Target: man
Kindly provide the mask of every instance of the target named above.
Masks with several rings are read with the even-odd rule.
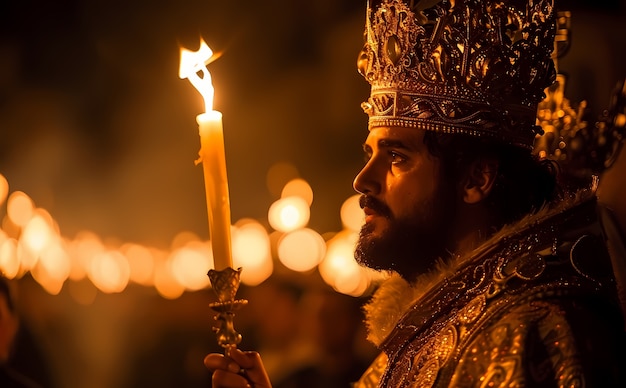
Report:
[[[369,134],[365,143],[366,164],[354,181],[366,216],[355,255],[362,264],[394,274],[379,287],[366,309],[370,338],[382,352],[355,386],[359,387],[543,387],[624,386],[624,322],[617,294],[617,282],[606,246],[593,186],[574,193],[559,189],[556,183],[557,165],[531,156],[532,144],[541,130],[536,124],[537,106],[556,77],[551,55],[554,46],[555,10],[551,0],[424,0],[420,1],[380,0],[369,3],[365,44],[357,65],[373,89],[363,108],[369,116]],[[213,386],[270,386],[258,354],[231,349],[225,357],[213,354],[204,359],[208,368],[214,371]]]

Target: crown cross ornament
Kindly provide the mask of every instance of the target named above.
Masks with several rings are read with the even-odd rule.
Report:
[[[494,137],[512,144],[531,148],[536,135],[543,131],[536,123],[537,104],[544,98],[544,89],[553,83],[556,74],[551,56],[555,32],[554,7],[552,0],[509,1],[501,0],[426,0],[420,1],[379,0],[368,3],[364,45],[357,62],[359,71],[371,85],[370,98],[361,105],[369,117],[369,129],[379,126],[395,126],[412,127],[441,132]]]

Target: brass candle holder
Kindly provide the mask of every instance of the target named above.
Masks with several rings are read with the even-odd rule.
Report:
[[[241,342],[242,336],[235,331],[233,321],[236,310],[247,304],[248,301],[244,299],[235,300],[235,296],[240,284],[241,267],[236,270],[230,267],[220,270],[209,269],[208,275],[213,289],[219,301],[208,305],[218,314],[213,318],[217,321],[217,325],[213,329],[216,334],[218,344],[224,348],[235,347]]]

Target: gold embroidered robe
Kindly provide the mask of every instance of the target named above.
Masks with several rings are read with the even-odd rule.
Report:
[[[626,367],[624,322],[617,298],[615,280],[598,217],[595,196],[591,195],[571,206],[530,216],[513,227],[506,228],[470,255],[442,272],[442,279],[430,280],[422,290],[386,290],[384,285],[377,293],[383,293],[367,307],[370,330],[377,331],[382,352],[354,387],[379,387],[626,387],[623,371]],[[400,307],[397,323],[388,310]],[[389,298],[408,299],[411,303]]]

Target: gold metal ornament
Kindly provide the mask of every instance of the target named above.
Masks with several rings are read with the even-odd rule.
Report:
[[[448,0],[430,1],[372,0],[368,7],[365,31],[365,44],[359,56],[357,64],[359,71],[371,85],[370,98],[361,105],[369,117],[369,127],[388,126],[410,127],[439,132],[493,137],[515,145],[531,148],[536,134],[541,133],[541,127],[536,125],[537,104],[544,98],[544,89],[553,83],[556,71],[551,57],[555,32],[555,14],[553,0],[534,0],[521,6],[516,1],[498,0]]]
[[[564,74],[559,73],[554,84],[546,89],[546,98],[538,105],[537,118],[538,124],[543,128],[544,134],[536,139],[533,151],[539,158],[558,161],[566,184],[573,186],[587,186],[594,176],[598,176],[615,162],[623,143],[623,139],[626,134],[626,82],[622,81],[618,82],[611,97],[609,108],[605,109],[599,117],[594,117],[588,109],[586,100],[576,104],[569,101],[565,94],[567,78]],[[553,57],[555,63],[568,52],[571,39],[570,11],[558,12],[557,25],[557,32]]]
[[[209,305],[217,314],[214,318],[218,324],[213,329],[216,334],[218,344],[224,348],[235,347],[241,342],[242,336],[235,330],[233,321],[235,313],[238,309],[247,304],[248,301],[244,299],[234,300],[240,284],[240,276],[242,268],[235,269],[228,267],[222,270],[209,270],[208,275],[213,289],[218,298],[218,302],[214,302]]]

